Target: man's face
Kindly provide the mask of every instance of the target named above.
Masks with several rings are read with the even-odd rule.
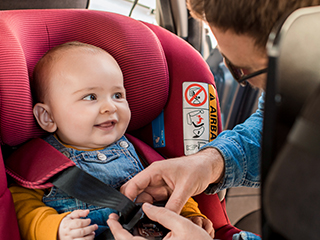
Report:
[[[253,38],[245,35],[238,35],[230,30],[225,32],[215,27],[211,26],[211,30],[215,36],[218,43],[218,47],[221,53],[236,67],[242,69],[245,74],[249,74],[267,68],[268,60],[265,48],[262,49],[255,46]],[[266,84],[266,73],[264,73],[247,80],[252,86],[265,90]]]
[[[54,64],[50,77],[49,89],[47,102],[50,108],[53,120],[56,125],[56,133],[61,141],[69,145],[83,149],[88,148],[99,148],[107,146],[116,141],[124,134],[129,123],[130,117],[130,112],[125,93],[122,74],[120,69],[115,61],[106,53],[98,53],[94,54],[83,51],[75,50],[64,54],[58,62]]]

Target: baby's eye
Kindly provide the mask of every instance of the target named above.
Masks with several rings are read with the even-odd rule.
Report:
[[[123,98],[123,94],[119,92],[117,94],[116,92],[113,96],[114,99],[119,99]]]
[[[95,94],[90,94],[86,96],[82,99],[85,100],[90,101],[97,100],[97,98]]]

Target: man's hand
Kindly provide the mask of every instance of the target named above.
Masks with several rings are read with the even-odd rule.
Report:
[[[161,207],[157,207],[147,203],[145,203],[142,207],[147,216],[152,220],[158,222],[170,231],[164,239],[165,240],[182,240],[180,239],[189,240],[199,239],[204,240],[212,240],[212,238],[205,230],[193,223],[189,220],[173,212],[166,208]],[[107,222],[113,235],[116,240],[145,240],[145,238],[136,236],[132,236],[129,232],[122,228],[119,222],[117,221],[118,217],[116,214],[111,214]]]
[[[169,198],[169,199],[165,207],[179,214],[189,197],[199,194],[205,190],[210,183],[218,182],[224,174],[224,160],[218,151],[213,148],[209,148],[195,154],[179,158],[165,160],[154,163],[138,174],[121,187],[121,192],[132,200],[134,200],[137,196],[137,202],[150,202],[161,201]]]
[[[76,210],[71,213],[62,219],[58,231],[58,240],[69,240],[74,239],[93,240],[95,236],[95,232],[93,232],[99,228],[96,224],[92,225],[90,225],[91,221],[90,219],[83,219],[83,217],[85,217],[89,214],[89,210]]]
[[[189,219],[194,223],[205,230],[212,238],[214,238],[215,232],[212,222],[208,219],[206,219],[200,216],[193,216],[195,217],[191,217],[187,218]]]

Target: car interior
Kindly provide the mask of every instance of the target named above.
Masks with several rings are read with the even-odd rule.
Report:
[[[6,179],[4,163],[8,174],[22,185],[30,187],[40,187],[49,186],[53,176],[64,166],[68,167],[68,163],[56,164],[49,160],[46,165],[36,163],[42,160],[33,157],[31,152],[13,160],[6,157],[20,145],[32,138],[40,137],[44,134],[35,123],[32,113],[32,99],[29,87],[29,78],[37,61],[48,49],[65,42],[76,40],[94,44],[107,50],[118,62],[123,72],[127,97],[132,113],[132,117],[128,131],[128,137],[133,143],[143,159],[149,162],[164,158],[180,156],[184,154],[182,111],[176,110],[182,107],[182,101],[184,93],[181,88],[183,82],[200,82],[207,86],[212,86],[213,92],[215,87],[213,75],[206,63],[198,52],[182,39],[170,32],[158,26],[137,21],[131,18],[112,13],[86,10],[82,9],[43,9],[38,10],[0,11],[1,27],[1,66],[0,71],[1,93],[1,139],[4,162],[1,160],[2,193],[1,204],[3,212],[1,216],[1,225],[8,224],[5,228],[11,231],[1,231],[1,239],[19,239],[19,233],[17,227],[11,195],[7,187],[12,179]],[[225,210],[225,200],[221,201],[217,195],[202,195],[195,197],[202,212],[211,219],[216,230],[216,237],[224,239],[232,239],[232,235],[240,230],[231,225]],[[157,149],[157,154],[149,147],[153,145],[152,120],[158,116],[163,109],[164,116],[166,139],[165,146]],[[218,131],[222,131],[219,114],[220,110],[217,102],[217,113]],[[190,58],[184,58],[186,53]]]
[[[185,5],[185,1],[156,0],[156,16],[158,26],[105,12],[94,12],[79,9],[90,9],[90,0],[48,1],[2,0],[0,7],[0,63],[1,135],[1,148],[3,159],[0,163],[0,217],[0,239],[20,239],[13,203],[8,186],[13,180],[6,173],[7,157],[22,143],[32,138],[42,136],[43,132],[37,128],[31,112],[32,103],[28,82],[35,64],[42,54],[50,48],[60,43],[80,38],[114,52],[126,74],[125,83],[128,92],[128,99],[133,115],[128,134],[143,159],[150,163],[157,155],[156,160],[183,155],[182,128],[182,112],[178,115],[176,109],[182,106],[181,85],[183,81],[200,82],[213,85],[219,99],[219,130],[232,129],[235,125],[244,121],[255,109],[260,92],[248,86],[242,88],[232,79],[217,48],[212,45],[208,31],[202,23],[190,17]],[[319,20],[319,8],[315,7],[308,9],[301,9],[279,24],[270,36],[268,45],[269,63],[266,102],[266,114],[264,132],[262,156],[262,214],[260,210],[249,212],[233,227],[227,215],[228,193],[208,197],[200,194],[196,199],[199,203],[201,211],[214,222],[217,239],[232,239],[232,235],[242,229],[249,230],[262,235],[264,239],[317,239],[317,228],[320,224],[317,216],[319,195],[315,190],[314,183],[318,182],[317,168],[319,155],[317,146],[320,141],[318,131],[319,119],[317,105],[319,93],[317,58],[319,54],[317,48],[318,36],[315,21]],[[158,116],[163,109],[166,133],[175,131],[180,134],[166,135],[166,147],[153,150],[152,120]],[[153,59],[160,65],[147,64],[144,73],[132,75],[128,72],[141,71],[138,64],[146,64],[140,52],[142,47],[144,53],[157,51]],[[113,39],[119,35],[124,38],[132,39],[128,45],[115,48],[104,38],[114,31]],[[143,44],[136,44],[145,39],[136,39],[136,32],[148,34],[153,40]],[[68,10],[39,10],[32,13],[24,9],[70,9]],[[197,64],[196,68],[185,73],[194,60]],[[138,28],[133,31],[127,26],[127,22]],[[132,2],[132,11],[139,2],[136,0]],[[146,78],[151,85],[144,88]],[[83,21],[84,11],[87,22]],[[63,21],[69,22],[64,27]]]

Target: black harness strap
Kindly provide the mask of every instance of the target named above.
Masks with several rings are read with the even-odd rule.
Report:
[[[75,165],[74,167],[70,167],[56,175],[54,177],[51,182],[54,185],[69,195],[82,201],[93,205],[98,206],[110,208],[114,209],[120,212],[120,222],[123,224],[128,224],[141,207],[140,205],[137,205],[124,195],[117,190],[108,185],[77,167]]]

